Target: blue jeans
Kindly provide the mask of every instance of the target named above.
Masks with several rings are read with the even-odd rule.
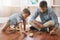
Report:
[[[41,31],[42,32],[49,32],[53,29],[50,27],[44,27],[46,28],[41,28],[40,32]],[[39,31],[37,28],[36,29],[33,25],[32,27],[31,25],[30,30]]]

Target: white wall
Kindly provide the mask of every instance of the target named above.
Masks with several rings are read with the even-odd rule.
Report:
[[[48,4],[48,5],[50,8],[53,4],[53,0],[46,0]]]
[[[28,5],[32,5],[27,3],[28,0],[0,0],[0,6],[7,6],[11,7],[9,6],[14,7],[23,7]],[[48,2],[48,6],[51,6],[53,2],[51,1],[53,0],[45,0]],[[43,0],[39,0],[39,2],[41,1]],[[39,4],[38,3],[38,5],[39,5]]]

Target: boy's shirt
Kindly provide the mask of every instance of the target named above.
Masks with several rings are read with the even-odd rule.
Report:
[[[24,21],[23,20],[22,13],[15,13],[13,14],[9,17],[10,21],[10,25],[15,25],[20,23]]]

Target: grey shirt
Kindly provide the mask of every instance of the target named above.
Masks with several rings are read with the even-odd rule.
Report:
[[[10,21],[10,25],[15,25],[20,23],[24,21],[23,20],[22,13],[15,13],[13,14],[9,17]]]
[[[30,21],[31,22],[35,20],[38,15],[39,15],[41,20],[43,24],[48,21],[51,20],[53,20],[55,23],[55,27],[59,27],[59,25],[57,17],[55,13],[51,8],[47,8],[46,12],[44,13],[41,12],[40,9],[37,9],[35,13],[31,16]]]

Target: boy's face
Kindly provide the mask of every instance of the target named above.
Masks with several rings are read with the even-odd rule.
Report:
[[[48,7],[41,7],[41,12],[44,13],[46,12],[47,8]]]
[[[30,15],[25,13],[24,13],[23,16],[25,18],[26,18]]]

